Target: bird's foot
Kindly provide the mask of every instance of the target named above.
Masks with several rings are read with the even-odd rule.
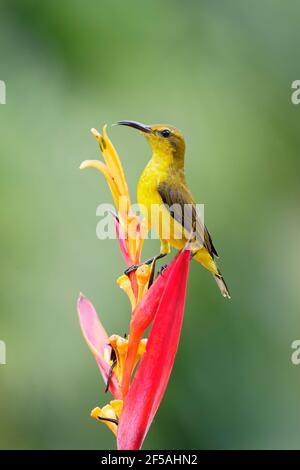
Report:
[[[135,264],[131,266],[128,267],[124,272],[124,274],[128,276],[130,273],[134,272],[141,266],[145,264],[147,265],[151,265],[152,264],[151,272],[148,283],[148,288],[150,288],[153,283],[155,274],[155,271],[156,261],[166,256],[168,254],[166,253],[160,253],[160,254],[149,259],[139,264]],[[160,271],[159,273],[160,275],[163,271],[165,267],[163,266]]]
[[[154,257],[152,261],[152,267],[150,276],[148,284],[148,288],[150,288],[153,283],[155,274],[156,261],[159,259],[160,259],[167,255],[167,253],[160,253],[160,254]]]
[[[153,257],[143,262],[138,264],[134,264],[128,267],[124,272],[124,274],[128,276],[130,273],[134,272],[141,266],[146,264],[147,265],[151,265],[153,261],[156,257]]]
[[[130,266],[124,271],[124,274],[128,276],[130,273],[134,272],[138,269],[139,265],[136,265],[134,264]]]
[[[157,278],[159,275],[163,275],[163,273],[167,267],[169,265],[165,264],[163,265],[162,265],[157,274]]]

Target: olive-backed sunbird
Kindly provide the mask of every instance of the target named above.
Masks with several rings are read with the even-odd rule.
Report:
[[[230,299],[230,294],[223,277],[216,264],[215,259],[218,255],[208,231],[196,209],[196,205],[192,195],[187,185],[184,173],[185,141],[181,132],[174,126],[162,124],[146,125],[135,121],[123,120],[116,124],[129,126],[142,132],[150,144],[152,151],[152,155],[139,180],[137,192],[137,200],[147,218],[149,227],[154,228],[161,240],[161,249],[160,254],[156,259],[163,257],[170,252],[170,245],[180,250],[186,245],[187,241],[191,241],[192,257],[212,273],[223,296]],[[163,221],[168,220],[171,226],[167,235]],[[153,216],[153,207],[158,207],[159,213]],[[195,234],[194,239],[190,239],[191,233]]]

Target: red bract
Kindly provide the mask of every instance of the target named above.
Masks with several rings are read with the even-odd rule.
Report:
[[[122,390],[123,396],[127,395],[130,383],[130,380],[134,365],[136,353],[140,340],[143,336],[145,331],[153,320],[157,311],[158,306],[165,289],[167,281],[174,268],[179,256],[178,254],[162,273],[162,275],[159,276],[138,305],[133,312],[130,324],[130,332],[127,356],[122,384]]]
[[[189,266],[190,252],[187,250],[180,253],[173,264],[160,300],[148,338],[147,348],[140,362],[125,401],[118,428],[117,438],[118,450],[135,450],[140,448],[164,394],[170,376],[178,346],[183,318],[185,297]],[[151,288],[149,294],[151,296]]]

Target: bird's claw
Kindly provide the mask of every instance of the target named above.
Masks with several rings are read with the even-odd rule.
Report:
[[[165,270],[166,269],[168,265],[167,264],[163,264],[165,265],[162,265],[157,274],[157,276],[162,275]]]
[[[124,272],[124,274],[128,276],[130,273],[134,272],[138,269],[139,265],[132,265],[128,267]]]
[[[130,273],[134,272],[141,266],[145,264],[147,265],[151,265],[154,259],[155,258],[151,258],[139,264],[134,264],[128,267],[124,272],[124,274],[128,276]]]

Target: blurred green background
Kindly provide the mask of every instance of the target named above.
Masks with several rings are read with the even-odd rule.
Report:
[[[291,104],[291,82],[299,78],[300,2],[272,0],[234,1],[160,1],[0,0],[0,78],[7,83],[7,105],[0,106],[1,290],[0,338],[7,344],[7,366],[0,366],[0,448],[89,448],[115,448],[115,441],[109,430],[89,417],[90,408],[107,402],[99,371],[80,334],[76,311],[76,298],[81,290],[93,301],[109,333],[125,333],[130,315],[127,298],[114,282],[124,267],[116,242],[96,239],[96,207],[102,202],[112,202],[104,178],[94,170],[78,171],[81,160],[99,157],[98,145],[88,131],[123,119],[171,123],[182,129],[187,141],[186,175],[197,202],[205,203],[206,221],[221,257],[220,266],[231,289],[232,301],[223,300],[210,274],[192,262],[181,343],[167,392],[145,443],[145,448],[190,449],[234,448],[300,448],[300,368],[291,364],[291,342],[300,338],[299,239],[299,187],[300,108]],[[108,131],[121,156],[133,196],[139,175],[151,154],[144,140],[133,130],[114,127]],[[157,252],[158,242],[148,242],[145,254]]]

